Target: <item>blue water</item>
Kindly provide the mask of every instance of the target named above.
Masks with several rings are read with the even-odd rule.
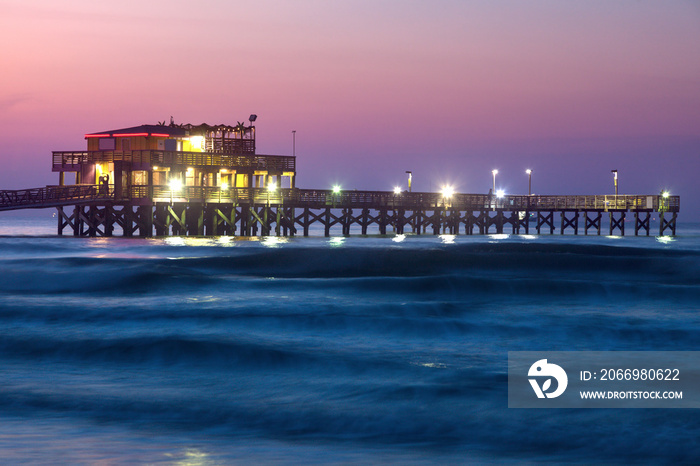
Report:
[[[9,463],[131,464],[374,463],[403,464],[485,462],[695,462],[700,455],[700,411],[643,409],[631,410],[519,410],[507,408],[507,352],[526,350],[700,350],[700,225],[680,225],[677,238],[553,236],[411,236],[277,239],[201,238],[126,239],[56,237],[53,220],[0,218],[0,462]]]

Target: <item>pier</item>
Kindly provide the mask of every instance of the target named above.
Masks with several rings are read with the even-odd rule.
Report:
[[[184,186],[177,190],[168,186],[133,186],[119,198],[112,187],[96,185],[72,185],[13,191],[0,191],[0,210],[54,207],[58,210],[58,235],[71,234],[75,236],[113,236],[116,227],[121,229],[123,236],[155,236],[182,235],[208,236],[227,235],[250,236],[308,236],[312,226],[322,227],[325,236],[358,234],[366,235],[372,226],[381,234],[495,234],[505,233],[518,234],[651,235],[650,219],[654,212],[660,219],[658,235],[675,235],[680,196],[646,195],[572,195],[568,196],[506,195],[500,198],[484,194],[453,194],[447,197],[439,193],[316,190],[292,188],[243,188]],[[608,222],[604,232],[604,217]],[[626,227],[627,219],[634,220]]]
[[[0,191],[0,211],[34,208],[57,208],[57,234],[80,236],[158,236],[181,235],[204,236],[232,235],[243,236],[309,236],[311,231],[323,231],[324,235],[381,234],[549,234],[600,235],[604,233],[611,235],[650,235],[652,214],[659,217],[658,235],[675,235],[680,198],[666,193],[654,195],[506,195],[482,194],[300,189],[295,186],[296,156],[256,154],[254,121],[258,116],[250,115],[250,125],[179,125],[162,123],[86,134],[87,151],[57,151],[52,153],[52,170],[59,174],[58,184],[34,189]]]

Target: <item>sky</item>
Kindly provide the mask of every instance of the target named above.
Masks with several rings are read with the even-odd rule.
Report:
[[[51,172],[51,150],[85,150],[84,134],[173,119],[178,123],[236,124],[255,112],[259,154],[292,155],[292,131],[296,131],[297,187],[323,190],[337,183],[345,189],[392,190],[396,184],[406,188],[406,169],[413,172],[413,191],[437,191],[449,183],[460,193],[487,193],[493,183],[491,171],[498,168],[497,187],[510,194],[527,194],[527,168],[532,170],[532,191],[539,194],[613,194],[613,168],[619,171],[619,194],[658,194],[663,188],[681,196],[681,219],[700,221],[700,5],[698,0],[549,0],[423,0],[211,0],[190,1],[0,0],[0,162],[0,189],[18,189],[57,184],[59,175]]]

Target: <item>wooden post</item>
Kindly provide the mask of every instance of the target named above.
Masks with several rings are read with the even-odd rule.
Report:
[[[609,213],[610,221],[609,234],[612,236],[615,230],[615,229],[619,229],[621,237],[625,235],[625,226],[624,224],[626,213],[625,211],[619,211],[620,217],[616,220],[614,213],[616,212],[611,210]]]
[[[330,207],[326,207],[325,212],[325,214],[324,219],[325,217],[324,226],[324,233],[325,237],[329,237],[330,235],[330,224],[331,220],[330,218],[331,216]]]
[[[650,235],[650,212],[644,212],[645,216],[643,219],[640,219],[640,212],[636,210],[635,214],[635,236],[638,236],[640,229],[644,229],[646,233],[646,237]]]

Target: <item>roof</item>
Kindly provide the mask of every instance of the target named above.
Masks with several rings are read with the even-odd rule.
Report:
[[[178,125],[173,124],[167,125],[142,125],[134,127],[85,134],[85,138],[126,137],[145,137],[149,136],[160,137],[185,137],[191,135],[205,134],[209,132],[225,132],[249,134],[254,127],[252,126],[246,126],[239,121],[237,126],[223,125],[210,125],[203,123],[199,125],[186,124]]]
[[[155,125],[141,125],[134,127],[104,131],[96,133],[90,133],[85,135],[85,138],[119,137],[144,137],[148,136],[163,137],[183,137],[188,135],[186,129],[177,126]]]

